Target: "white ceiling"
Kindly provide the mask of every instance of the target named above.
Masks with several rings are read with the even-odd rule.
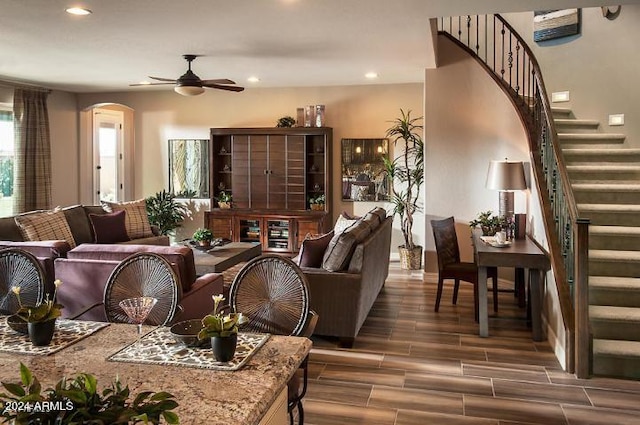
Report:
[[[130,88],[129,84],[145,80],[149,75],[176,79],[186,70],[186,64],[180,55],[187,53],[204,55],[194,62],[193,70],[201,79],[229,78],[244,86],[253,86],[246,81],[250,75],[260,77],[260,87],[368,84],[363,74],[372,70],[380,74],[375,83],[423,82],[424,69],[431,65],[429,18],[470,13],[521,11],[560,8],[574,6],[601,6],[598,0],[228,0],[49,0],[3,0],[0,6],[0,80],[29,83],[75,92],[145,90],[149,87]],[[85,17],[71,16],[64,12],[65,8],[78,5],[91,9],[94,13]],[[628,0],[621,3],[636,3],[640,0]]]

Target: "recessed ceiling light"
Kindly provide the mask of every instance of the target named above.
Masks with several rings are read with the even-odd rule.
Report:
[[[365,78],[370,79],[374,79],[378,78],[378,74],[375,72],[369,72],[365,74]]]
[[[247,81],[251,83],[256,83],[260,81],[260,79],[259,78],[255,76],[252,76],[248,78]]]
[[[79,7],[71,7],[64,10],[69,14],[81,16],[88,15],[92,13],[92,11],[88,9]]]

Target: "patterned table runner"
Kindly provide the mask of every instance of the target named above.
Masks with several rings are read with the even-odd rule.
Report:
[[[110,356],[107,360],[112,361],[137,363],[170,365],[228,371],[232,371],[240,369],[261,346],[266,342],[270,334],[239,333],[235,355],[230,362],[217,362],[214,357],[211,348],[194,348],[188,347],[173,338],[168,327],[159,327]]]
[[[70,320],[57,318],[56,322],[56,329],[50,345],[46,346],[34,346],[30,341],[28,335],[19,333],[11,329],[6,322],[6,320],[0,320],[0,351],[11,353],[35,355],[49,355],[61,350],[77,342],[110,324],[99,322]]]

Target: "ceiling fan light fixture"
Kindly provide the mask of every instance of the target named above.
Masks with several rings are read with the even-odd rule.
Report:
[[[198,86],[191,86],[183,85],[181,86],[176,86],[174,89],[175,92],[184,96],[194,96],[202,94],[205,90],[204,87]]]

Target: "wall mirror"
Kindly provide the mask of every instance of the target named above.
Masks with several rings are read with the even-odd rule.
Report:
[[[186,198],[209,198],[209,156],[208,152],[209,144],[209,139],[171,139],[169,142],[169,192],[174,193],[177,197]]]
[[[347,201],[382,201],[388,199],[390,186],[384,165],[383,158],[389,158],[389,141],[385,138],[380,139],[342,139],[341,144],[342,172],[342,200]]]

